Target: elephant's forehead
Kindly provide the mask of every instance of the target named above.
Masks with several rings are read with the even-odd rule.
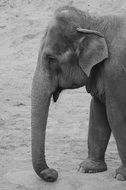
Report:
[[[51,49],[59,54],[62,54],[60,53],[65,52],[69,45],[68,41],[67,41],[65,36],[64,35],[61,30],[56,23],[51,23],[51,26],[49,26],[46,37],[45,42],[45,47],[50,47]]]

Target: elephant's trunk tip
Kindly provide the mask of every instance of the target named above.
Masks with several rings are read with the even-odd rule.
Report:
[[[49,168],[46,169],[40,172],[40,177],[44,180],[48,182],[52,182],[56,181],[58,177],[58,173],[55,169]]]

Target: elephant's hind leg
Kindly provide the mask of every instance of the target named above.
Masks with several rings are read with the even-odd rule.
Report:
[[[96,98],[92,98],[91,104],[90,107],[90,119],[89,123],[88,142],[88,158],[80,164],[80,166],[79,170],[84,173],[92,173],[101,172],[107,170],[107,167],[104,158],[107,145],[110,137],[111,131],[109,124],[107,119],[105,106]]]
[[[126,180],[126,109],[123,109],[123,106],[126,106],[126,104],[123,100],[122,104],[121,102],[123,99],[122,100],[121,98],[116,101],[114,100],[110,100],[112,101],[108,102],[109,106],[108,107],[108,114],[109,122],[111,126],[112,132],[115,138],[117,145],[117,147],[122,164],[117,170],[116,168],[115,176],[118,180],[122,181]]]
[[[111,129],[116,141],[119,154],[122,163],[120,167],[116,170],[115,174],[115,178],[122,181],[122,180],[126,180],[126,74],[120,65],[119,64],[115,66],[117,67],[112,67],[115,69],[108,75],[108,79],[106,83],[106,107],[108,119]]]

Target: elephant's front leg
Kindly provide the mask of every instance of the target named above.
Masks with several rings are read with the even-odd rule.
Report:
[[[106,148],[110,137],[111,131],[109,124],[107,119],[105,106],[96,98],[92,98],[91,104],[90,107],[90,119],[89,123],[88,142],[88,158],[85,160],[80,164],[80,168],[79,170],[84,173],[92,173],[101,172],[107,170],[107,167],[105,162],[104,159]]]

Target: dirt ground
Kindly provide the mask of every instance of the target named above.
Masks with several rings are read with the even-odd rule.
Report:
[[[120,165],[120,160],[117,151],[114,138],[111,138],[106,154],[106,159],[109,171],[97,174],[82,174],[77,171],[79,163],[87,156],[87,138],[90,96],[86,92],[84,87],[76,90],[67,90],[61,94],[60,98],[56,104],[52,102],[50,107],[46,139],[46,156],[48,165],[58,170],[59,172],[59,177],[57,182],[53,183],[47,183],[41,180],[34,172],[32,168],[31,161],[30,135],[31,131],[30,126],[30,95],[32,78],[35,69],[40,41],[46,26],[55,9],[59,6],[68,4],[69,5],[73,5],[84,10],[91,12],[96,12],[100,14],[106,14],[109,12],[126,12],[126,5],[125,0],[77,0],[63,0],[65,1],[51,0],[0,0],[0,109],[0,190],[85,190],[126,190],[126,182],[120,182],[114,179],[113,177],[115,169]]]

